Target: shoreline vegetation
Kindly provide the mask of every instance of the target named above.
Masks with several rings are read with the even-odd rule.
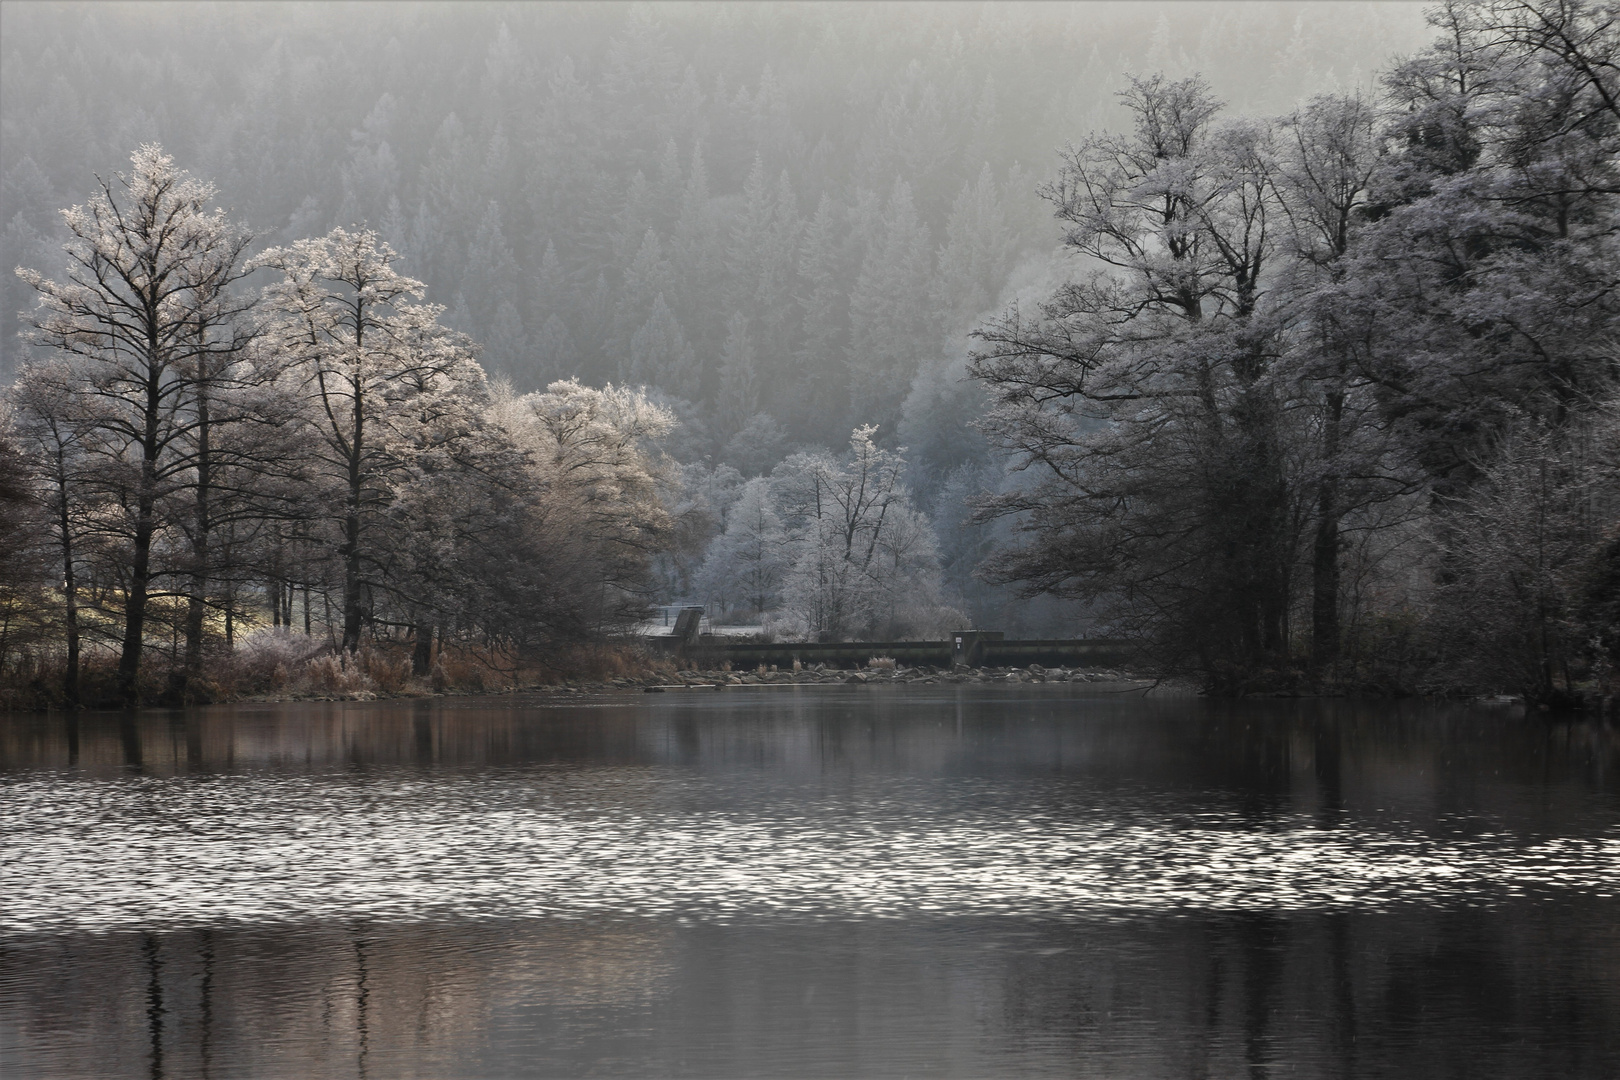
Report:
[[[205,668],[202,676],[188,681],[182,696],[161,670],[149,671],[143,706],[166,707],[250,702],[376,700],[458,695],[633,690],[657,692],[753,685],[867,685],[1130,682],[1152,687],[1168,682],[1159,675],[1116,669],[1022,667],[942,668],[898,664],[889,658],[876,658],[861,667],[759,665],[753,669],[698,666],[683,658],[657,655],[639,644],[606,643],[561,650],[548,664],[504,661],[489,654],[451,647],[441,649],[424,674],[414,674],[411,646],[364,647],[352,655],[310,645],[297,634],[273,633],[250,636],[243,648]],[[73,708],[61,697],[61,671],[43,666],[24,682],[0,687],[0,711],[41,712]],[[86,665],[80,673],[80,709],[121,708],[116,669],[110,662]]]
[[[710,692],[752,686],[1109,685],[1116,693],[1206,694],[1208,688],[1194,679],[1136,664],[1109,668],[1022,666],[947,667],[909,666],[878,656],[863,666],[840,667],[824,664],[702,667],[680,657],[649,652],[641,643],[597,643],[560,651],[550,663],[514,662],[452,646],[442,649],[425,674],[413,674],[410,644],[363,648],[353,655],[320,648],[311,651],[298,635],[272,633],[249,638],[247,646],[208,669],[179,696],[161,671],[152,670],[142,707],[164,708],[240,703],[398,700],[437,697],[529,694]],[[60,672],[41,668],[25,683],[0,687],[0,714],[121,709],[114,665],[109,662],[87,665],[81,673],[81,702],[71,707],[60,696]],[[1452,689],[1417,690],[1390,686],[1334,686],[1271,673],[1234,696],[1255,699],[1303,699],[1322,698],[1472,700],[1492,704],[1527,705],[1520,696],[1465,694]],[[1592,697],[1573,710],[1528,703],[1531,711],[1586,712],[1607,718],[1615,709],[1615,699]]]

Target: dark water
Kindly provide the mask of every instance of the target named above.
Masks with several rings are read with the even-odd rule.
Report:
[[[0,1073],[6,1077],[1043,1076],[1110,1077],[1614,1077],[1620,1069],[1620,731],[1595,723],[1548,723],[1494,708],[1272,702],[1235,706],[1056,687],[961,688],[787,687],[553,703],[506,699],[251,706],[78,719],[0,717]]]

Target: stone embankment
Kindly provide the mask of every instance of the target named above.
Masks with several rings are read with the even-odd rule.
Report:
[[[682,671],[670,676],[623,677],[601,682],[539,688],[565,692],[595,690],[642,690],[649,693],[698,690],[722,690],[730,687],[772,685],[827,685],[962,684],[1152,682],[1152,678],[1109,670],[1030,667],[1020,668],[978,668],[949,671],[931,668],[877,667],[853,670],[814,666],[797,671],[783,670],[728,671],[722,670]]]

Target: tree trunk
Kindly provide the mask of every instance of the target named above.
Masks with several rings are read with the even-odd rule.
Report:
[[[1318,521],[1313,548],[1312,634],[1311,658],[1312,668],[1318,675],[1338,658],[1340,645],[1339,596],[1341,579],[1340,566],[1340,529],[1343,510],[1339,503],[1338,479],[1331,471],[1338,453],[1344,398],[1343,390],[1335,390],[1328,395],[1326,420],[1323,436],[1323,453],[1330,471],[1321,482],[1318,493]]]
[[[63,678],[63,695],[66,703],[71,709],[79,704],[80,635],[76,589],[76,576],[65,464],[61,455],[58,451],[59,525],[63,563],[64,601],[64,627],[66,636],[67,660]]]
[[[1340,631],[1338,605],[1340,586],[1340,510],[1337,504],[1337,486],[1334,479],[1328,477],[1321,485],[1318,497],[1318,521],[1313,548],[1312,645],[1311,654],[1313,668],[1319,673],[1337,658],[1340,645]]]
[[[152,512],[144,505],[148,501],[143,496],[134,539],[130,584],[125,598],[125,627],[117,672],[119,697],[128,704],[135,704],[138,698],[137,683],[144,637],[144,626],[150,575],[150,553],[152,533]]]
[[[344,558],[344,623],[343,650],[353,654],[358,649],[362,619],[361,584],[361,524],[364,417],[360,389],[357,383],[354,388],[352,428],[354,434],[348,457],[348,496],[345,519],[345,539],[342,551]]]
[[[187,681],[201,674],[206,595],[209,586],[211,550],[210,542],[211,514],[210,501],[211,467],[210,422],[206,384],[199,386],[198,405],[198,452],[194,512],[191,578],[185,627],[185,658],[178,689],[183,692]]]
[[[425,676],[431,670],[434,627],[432,623],[423,621],[417,624],[414,630],[415,638],[412,660],[412,675]]]
[[[155,378],[149,386],[148,436],[143,445],[143,458],[137,502],[137,518],[133,541],[130,582],[125,604],[125,627],[117,673],[118,695],[125,704],[138,703],[138,680],[144,642],[144,627],[150,578],[150,562],[152,538],[155,532],[157,387]]]
[[[342,649],[352,654],[358,650],[362,619],[359,548],[359,517],[357,508],[351,508],[345,519],[344,570],[345,574],[343,609],[344,625]]]

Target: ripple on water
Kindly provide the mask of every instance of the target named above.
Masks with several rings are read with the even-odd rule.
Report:
[[[1392,822],[1347,820],[1332,828],[1303,817],[1272,818],[1264,827],[1222,812],[1179,814],[1148,803],[1042,810],[1015,798],[928,802],[875,790],[738,808],[692,807],[690,799],[625,798],[633,783],[607,798],[600,782],[565,778],[544,785],[522,775],[466,777],[452,783],[256,775],[94,782],[37,778],[0,785],[0,931],[37,932],[337,918],[412,919],[682,915],[720,919],[781,915],[838,918],[1008,914],[1053,917],[1260,909],[1368,908],[1407,903],[1481,903],[1549,888],[1612,896],[1620,882],[1620,833],[1528,840],[1500,833],[1441,835]]]

